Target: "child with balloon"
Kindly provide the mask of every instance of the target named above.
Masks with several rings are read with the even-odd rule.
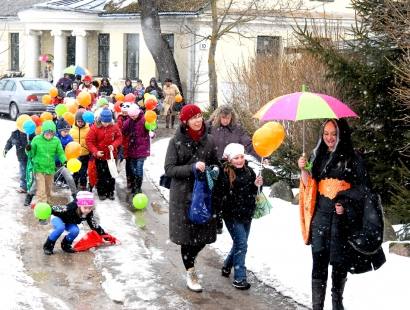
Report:
[[[233,241],[232,247],[224,262],[221,272],[223,277],[228,277],[234,267],[234,280],[232,284],[235,288],[243,290],[249,289],[251,285],[247,281],[245,262],[247,250],[247,242],[249,235],[251,226],[252,218],[256,208],[256,197],[258,189],[263,184],[263,180],[261,176],[256,176],[255,172],[250,168],[245,160],[245,150],[243,145],[238,143],[229,143],[224,150],[223,157],[226,161],[223,164],[223,173],[220,173],[217,181],[214,187],[213,200],[213,205],[218,207],[222,212],[222,216]]]
[[[134,186],[134,180],[131,167],[131,160],[132,159],[128,158],[128,153],[129,137],[124,135],[123,136],[122,144],[119,151],[119,157],[121,161],[125,159],[125,169],[126,173],[127,187],[128,189],[132,189]],[[128,111],[129,107],[131,106],[131,102],[122,102],[120,105],[121,111],[117,116],[117,124],[118,126],[122,131],[123,125],[128,118],[129,120]]]
[[[37,187],[36,194],[37,201],[42,202],[49,202],[51,198],[51,193],[54,175],[56,171],[55,159],[57,156],[59,160],[63,165],[66,161],[66,157],[60,141],[55,135],[56,133],[56,126],[52,121],[48,120],[41,125],[41,133],[34,138],[31,144],[27,144],[26,149],[28,157],[33,161],[33,171],[35,175]]]
[[[68,253],[75,253],[75,251],[72,247],[72,243],[79,233],[78,225],[84,221],[87,221],[89,227],[100,235],[107,235],[103,229],[97,222],[93,212],[95,204],[93,194],[87,191],[79,191],[76,199],[65,206],[55,206],[51,207],[51,213],[53,216],[51,220],[54,229],[50,234],[43,246],[44,253],[47,255],[52,255],[55,244],[57,240],[65,230],[69,233],[62,239],[61,246],[62,250]]]
[[[122,134],[129,139],[127,154],[130,160],[133,179],[133,186],[131,189],[132,194],[141,193],[141,189],[143,178],[143,168],[145,159],[150,155],[150,138],[149,131],[146,127],[144,114],[137,104],[131,104],[128,110],[128,114],[129,118],[125,121],[122,127]]]

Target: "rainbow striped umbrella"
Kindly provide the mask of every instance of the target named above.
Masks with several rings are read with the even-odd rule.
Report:
[[[347,117],[357,117],[359,116],[345,104],[336,98],[323,94],[302,91],[289,94],[278,97],[270,101],[254,114],[253,118],[257,118],[261,121],[280,120],[286,120],[295,121],[311,119],[335,119]],[[303,125],[303,154],[305,147],[305,131]],[[301,89],[305,89],[304,85]]]
[[[317,119],[328,118],[335,119],[346,117],[358,117],[356,113],[350,109],[347,105],[335,98],[327,95],[317,93],[305,92],[298,92],[278,97],[270,101],[262,107],[259,111],[254,114],[254,117],[262,121],[277,120],[289,120],[294,121],[310,119]]]

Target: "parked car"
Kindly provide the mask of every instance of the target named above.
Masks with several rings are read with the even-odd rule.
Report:
[[[48,94],[53,85],[46,80],[34,78],[14,77],[16,78],[5,78],[0,80],[0,113],[7,113],[13,121],[21,114],[31,114],[40,113],[46,110],[46,106],[42,102],[42,95]]]

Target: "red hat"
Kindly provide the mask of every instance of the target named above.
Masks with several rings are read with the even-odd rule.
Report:
[[[90,75],[86,75],[83,79],[84,82],[92,82],[92,77]]]
[[[189,105],[185,105],[181,110],[180,115],[179,117],[181,122],[185,122],[196,115],[201,114],[202,112],[200,108],[194,104],[187,104]]]

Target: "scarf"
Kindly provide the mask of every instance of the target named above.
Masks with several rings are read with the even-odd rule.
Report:
[[[203,124],[201,128],[199,131],[196,131],[192,129],[188,126],[187,132],[190,138],[196,142],[197,142],[201,139],[205,132],[205,127]]]

